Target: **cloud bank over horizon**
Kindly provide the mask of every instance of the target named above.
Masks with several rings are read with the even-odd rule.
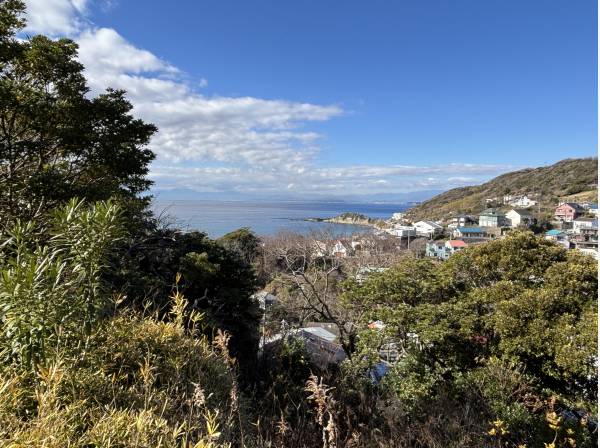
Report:
[[[134,114],[158,126],[159,130],[149,146],[158,156],[151,168],[150,176],[155,182],[154,192],[182,189],[209,194],[269,196],[340,197],[402,193],[425,190],[440,190],[483,182],[516,166],[458,163],[432,166],[323,164],[319,158],[326,135],[310,130],[310,124],[342,119],[347,112],[340,104],[318,104],[243,96],[207,96],[201,91],[210,81],[203,78],[195,79],[160,57],[129,42],[115,29],[95,26],[89,15],[91,0],[27,0],[27,32],[70,37],[79,44],[79,58],[83,64],[92,94],[102,93],[107,87],[125,90],[134,107]]]

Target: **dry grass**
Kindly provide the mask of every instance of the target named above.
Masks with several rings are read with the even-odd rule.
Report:
[[[239,440],[238,422],[241,418],[230,367],[225,359],[211,347],[205,339],[194,336],[182,326],[189,318],[176,319],[172,322],[160,322],[149,316],[120,315],[100,326],[81,346],[68,349],[63,347],[56,351],[54,361],[46,368],[39,368],[33,373],[21,373],[4,366],[0,374],[0,446],[13,447],[163,447],[227,447]]]

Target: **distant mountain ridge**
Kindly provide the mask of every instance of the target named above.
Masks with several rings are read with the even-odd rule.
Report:
[[[157,186],[152,189],[151,193],[157,201],[176,200],[204,200],[227,201],[242,201],[285,202],[289,201],[310,202],[337,202],[360,203],[380,203],[401,204],[419,202],[429,199],[444,191],[442,190],[425,190],[409,192],[369,194],[362,195],[358,194],[340,196],[330,195],[311,195],[287,193],[288,194],[247,194],[243,193],[226,191],[222,192],[200,192],[185,188],[164,189]]]
[[[408,219],[445,219],[459,213],[477,213],[486,208],[492,202],[488,200],[497,198],[501,202],[503,195],[526,195],[540,203],[535,209],[542,214],[550,214],[558,201],[597,201],[598,158],[581,158],[577,159],[566,159],[549,166],[530,168],[503,174],[481,185],[455,188],[438,195],[409,210],[406,215]]]

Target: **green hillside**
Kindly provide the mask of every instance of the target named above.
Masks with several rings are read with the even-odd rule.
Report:
[[[504,174],[478,186],[472,186],[453,189],[436,196],[409,210],[407,217],[411,219],[443,219],[448,218],[457,213],[477,213],[491,205],[501,205],[503,195],[527,195],[540,203],[540,213],[549,213],[559,200],[596,201],[598,168],[596,158],[584,158],[582,159],[567,159],[550,166],[521,170]],[[495,204],[485,200],[499,198],[499,203]]]

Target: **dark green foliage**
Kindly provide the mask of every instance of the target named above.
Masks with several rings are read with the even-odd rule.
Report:
[[[241,228],[225,235],[217,239],[217,242],[228,249],[236,252],[246,263],[251,264],[258,254],[260,243],[260,239],[248,228]]]
[[[470,248],[451,257],[446,263],[436,263],[426,260],[407,259],[389,271],[371,277],[361,285],[348,284],[345,300],[348,307],[364,308],[366,321],[379,319],[386,323],[385,337],[396,342],[406,355],[386,377],[382,387],[399,400],[414,417],[432,417],[426,403],[456,397],[458,407],[473,401],[487,419],[503,419],[514,440],[535,443],[551,439],[552,433],[538,411],[548,409],[548,399],[556,396],[563,407],[595,413],[597,392],[596,354],[597,350],[597,266],[593,259],[564,249],[527,232],[514,232],[506,238]],[[382,339],[371,337],[373,330],[364,330],[359,346],[364,358],[377,349]]]
[[[77,45],[69,39],[52,40],[44,36],[37,36],[25,41],[16,40],[13,36],[22,24],[19,18],[20,2],[3,2],[0,11],[1,24],[0,55],[4,56],[0,61],[0,213],[6,218],[30,218],[41,211],[46,211],[75,197],[94,201],[112,198],[130,202],[124,213],[133,215],[139,214],[146,201],[139,197],[152,183],[145,177],[154,155],[146,146],[157,128],[131,116],[132,105],[126,100],[124,92],[111,90],[94,98],[88,98],[89,91],[83,73],[83,66],[77,61]]]
[[[183,276],[181,286],[194,308],[205,313],[205,323],[210,331],[218,328],[229,332],[232,336],[230,349],[244,367],[253,362],[258,344],[258,324],[260,317],[258,306],[250,298],[257,288],[253,267],[240,254],[238,250],[229,249],[199,232],[182,233],[172,230],[155,230],[146,236],[137,238],[125,251],[125,256],[116,268],[118,269],[111,279],[114,287],[124,292],[128,297],[129,303],[137,308],[150,304],[154,309],[159,309],[163,314],[168,311],[169,303],[166,299],[170,293],[175,276],[180,272]]]

